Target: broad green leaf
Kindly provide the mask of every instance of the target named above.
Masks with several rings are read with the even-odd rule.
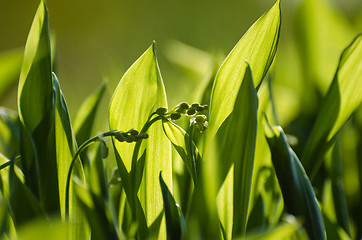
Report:
[[[227,239],[234,238],[245,234],[247,219],[252,177],[257,129],[257,115],[258,101],[256,92],[254,88],[252,75],[249,65],[245,64],[245,74],[243,77],[242,83],[236,99],[233,111],[225,121],[217,133],[215,140],[218,144],[219,168],[222,184],[217,197],[218,211],[220,217],[220,221],[226,233]]]
[[[63,94],[60,88],[59,82],[55,74],[53,74],[54,98],[55,120],[54,118],[55,130],[55,142],[58,177],[60,205],[61,213],[63,218],[65,217],[66,185],[67,177],[72,158],[76,148],[75,139],[71,125],[67,107]],[[73,187],[71,184],[70,191],[69,203],[70,215],[70,221],[78,224],[71,227],[71,234],[74,239],[87,239],[87,229],[84,225],[85,221],[84,217],[80,211],[80,207],[73,194]],[[72,175],[84,180],[84,174],[79,158],[73,169]]]
[[[153,44],[127,71],[122,78],[114,93],[110,104],[109,113],[109,124],[111,130],[117,130],[126,131],[133,128],[140,131],[146,123],[151,113],[160,107],[167,107],[166,96],[161,76],[158,67]],[[165,135],[164,135],[161,122],[156,122],[148,129],[149,138],[144,141],[144,150],[139,155],[134,157],[144,156],[144,164],[142,181],[138,191],[140,201],[147,221],[147,225],[150,226],[160,214],[163,208],[161,190],[159,186],[158,174],[162,170],[165,181],[168,186],[172,187],[171,174],[171,145]],[[136,144],[132,143],[121,143],[114,139],[113,143],[119,157],[117,160],[122,178],[128,178],[122,168],[129,172],[131,171],[133,150]],[[131,184],[136,185],[133,181]]]
[[[48,15],[46,6],[43,0],[42,0],[39,5],[31,27],[25,47],[24,58],[19,81],[18,94],[18,104],[19,116],[21,120],[31,133],[33,132],[48,113],[52,105],[52,96],[53,90],[52,86],[51,65],[51,53],[48,26]]]
[[[20,72],[21,65],[23,57],[23,49],[14,49],[12,50],[0,53],[0,67],[1,65],[0,72],[0,99],[12,85],[15,84],[15,80],[18,79]]]
[[[275,54],[279,37],[280,23],[280,0],[277,0],[271,9],[255,22],[253,26],[247,31],[222,64],[216,76],[211,97],[210,112],[209,131],[214,135],[228,116],[233,110],[238,91],[241,85],[245,71],[244,65],[246,60],[250,65],[250,67],[253,71],[254,86],[258,86],[267,72],[271,64]]]
[[[304,154],[302,160],[307,172],[308,172],[312,178],[323,161],[323,157],[326,152],[332,145],[335,140],[335,137],[345,123],[361,104],[362,100],[362,34],[359,34],[347,48],[342,53],[339,64],[332,83],[323,101],[316,121],[305,148]]]
[[[77,142],[79,145],[81,144],[91,137],[91,134],[98,106],[105,91],[106,84],[102,83],[102,85],[90,96],[84,101],[78,111],[74,121],[74,131],[76,136]]]
[[[326,239],[324,225],[322,215],[310,181],[307,176],[301,163],[296,155],[287,142],[286,137],[283,131],[280,127],[275,127],[271,129],[272,133],[267,138],[272,154],[272,160],[283,196],[284,200],[284,205],[288,213],[292,214],[298,218],[301,217],[310,239]]]
[[[165,213],[166,223],[167,239],[181,239],[182,237],[180,216],[174,199],[172,195],[164,181],[163,181],[161,173],[160,173],[159,177],[160,185],[162,190],[163,198],[164,209]]]

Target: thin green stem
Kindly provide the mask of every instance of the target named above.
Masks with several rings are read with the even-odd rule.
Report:
[[[1,170],[7,167],[8,165],[9,167],[12,163],[13,161],[14,163],[21,159],[21,157],[19,154],[14,160],[10,160],[5,163],[1,165],[0,166],[0,170]]]
[[[136,187],[136,173],[138,156],[140,148],[142,141],[138,141],[135,146],[132,157],[131,170],[131,192],[130,201],[132,212],[132,217],[135,222],[137,218],[136,205],[137,190]],[[155,114],[156,113],[152,113],[143,127],[140,133],[146,133],[149,128],[150,128],[152,124],[159,120],[163,118],[165,116],[160,115],[151,119]]]
[[[69,217],[69,197],[70,181],[73,168],[75,162],[81,152],[87,147],[94,142],[99,141],[97,140],[103,137],[112,136],[113,136],[115,131],[109,131],[102,134],[103,135],[98,135],[89,139],[82,144],[78,149],[73,157],[69,167],[66,184],[65,206],[65,218],[68,219]]]

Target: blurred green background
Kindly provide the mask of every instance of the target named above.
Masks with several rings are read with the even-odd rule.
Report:
[[[87,0],[72,1],[68,0],[59,1],[47,0],[51,31],[56,40],[56,61],[55,70],[60,80],[72,116],[73,118],[81,102],[105,79],[108,83],[108,101],[116,85],[127,68],[156,40],[158,59],[171,106],[183,99],[190,101],[190,93],[210,71],[210,65],[219,64],[246,31],[275,1],[268,0],[193,1],[189,0],[177,1],[146,0],[138,1],[110,0],[101,1]],[[16,109],[16,88],[22,52],[39,0],[19,1],[0,0],[0,69],[7,64],[14,67],[12,74],[8,73],[1,84],[5,90],[0,95],[0,105]],[[297,40],[310,37],[303,29],[309,26],[305,20],[309,18],[314,26],[313,12],[309,9],[305,10],[306,14],[299,14],[302,0],[282,1],[282,31],[276,61],[275,82],[290,88],[299,84],[303,77],[303,58],[309,59],[310,55],[303,56],[305,41],[301,43]],[[336,47],[334,52],[327,49],[326,53],[332,60],[331,68],[325,67],[327,75],[333,76],[340,52],[362,28],[362,0],[336,0],[334,1],[314,1],[323,3],[315,9],[321,18],[331,18],[322,14],[330,8],[337,19],[341,16],[341,27],[334,24],[320,26],[323,31],[315,42],[324,45],[326,41]],[[280,90],[279,95],[292,95],[289,105],[294,106],[293,92]],[[285,121],[294,116],[285,116]],[[315,60],[324,61],[323,56]],[[312,32],[312,38],[316,34]]]

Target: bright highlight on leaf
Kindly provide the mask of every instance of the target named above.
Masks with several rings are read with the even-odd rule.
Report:
[[[114,93],[110,104],[109,113],[109,124],[111,130],[142,129],[148,120],[151,113],[160,107],[167,107],[166,95],[155,54],[154,43],[150,48],[129,68],[122,78]],[[159,186],[158,174],[162,170],[164,180],[168,186],[172,187],[171,174],[171,144],[163,133],[161,122],[160,121],[153,124],[147,132],[150,137],[145,142],[138,156],[135,156],[139,163],[132,166],[132,157],[135,144],[123,143],[117,141],[113,141],[116,150],[121,159],[117,159],[119,168],[125,168],[127,172],[134,172],[130,174],[136,174],[136,171],[140,171],[142,180],[138,190],[136,185],[133,190],[138,192],[140,201],[146,218],[147,225],[150,226],[161,213],[163,207],[161,190]],[[120,170],[121,177],[128,178],[125,171]],[[139,169],[132,169],[137,166]],[[136,184],[135,182],[130,184]]]
[[[280,28],[280,0],[277,0],[271,9],[255,22],[253,26],[249,29],[230,53],[219,69],[215,79],[212,93],[210,106],[211,110],[210,115],[210,121],[209,131],[214,135],[225,120],[232,111],[238,91],[241,85],[245,71],[245,60],[249,63],[253,75],[254,87],[258,86],[267,72],[272,62],[276,52]]]

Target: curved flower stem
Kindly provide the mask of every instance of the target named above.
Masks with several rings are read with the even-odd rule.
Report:
[[[131,170],[131,182],[130,180],[131,186],[131,192],[130,201],[132,212],[132,217],[134,221],[137,219],[136,202],[137,195],[136,182],[136,173],[138,156],[140,148],[142,141],[138,141],[135,146],[132,157]],[[143,127],[140,132],[141,133],[146,133],[153,123],[163,118],[165,116],[161,115],[157,116],[152,119],[152,116],[156,114],[157,113],[152,113]]]
[[[65,218],[68,219],[69,217],[69,197],[70,181],[73,168],[75,162],[81,152],[91,144],[94,142],[98,141],[100,138],[109,136],[113,136],[115,131],[109,131],[99,135],[98,135],[89,139],[82,144],[78,149],[73,157],[69,167],[66,183],[65,203]]]

